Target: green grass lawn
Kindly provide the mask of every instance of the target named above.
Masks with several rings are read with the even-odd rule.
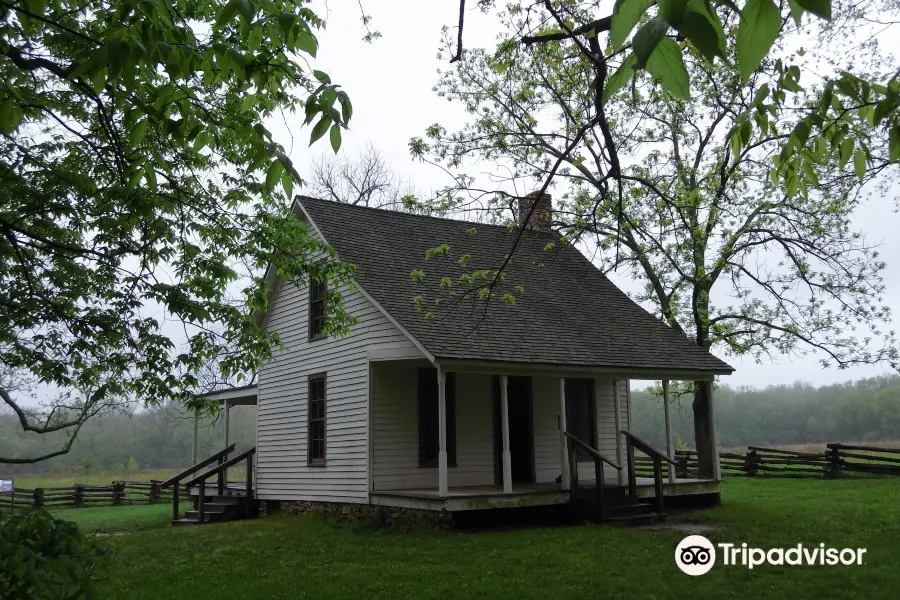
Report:
[[[107,584],[109,598],[223,599],[316,598],[576,598],[897,598],[900,583],[900,480],[730,480],[725,483],[721,507],[680,515],[674,519],[716,524],[721,530],[707,535],[714,543],[730,542],[766,548],[802,544],[869,549],[862,566],[741,567],[716,566],[707,576],[690,577],[681,573],[674,564],[674,549],[685,533],[593,526],[582,526],[478,532],[442,531],[369,531],[359,527],[329,523],[318,518],[281,516],[201,527],[162,528],[109,538],[117,553],[117,578]]]
[[[170,526],[172,511],[171,503],[160,503],[156,504],[131,505],[85,508],[75,508],[53,511],[54,516],[64,520],[76,522],[84,532],[90,534],[100,532],[104,533],[165,528]],[[190,510],[190,503],[182,503],[181,511]]]

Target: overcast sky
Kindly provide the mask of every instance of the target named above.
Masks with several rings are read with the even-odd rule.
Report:
[[[351,153],[370,141],[380,150],[397,172],[425,191],[442,184],[442,174],[434,167],[413,162],[406,146],[411,137],[424,135],[425,127],[437,121],[451,129],[465,124],[466,114],[459,106],[438,98],[432,90],[437,80],[437,70],[448,66],[436,58],[442,25],[455,24],[459,3],[447,0],[394,0],[386,1],[362,0],[367,13],[373,17],[371,28],[381,31],[383,37],[370,45],[360,40],[364,34],[358,0],[329,0],[315,6],[328,22],[327,29],[319,34],[320,48],[314,67],[324,70],[349,93],[354,105],[354,114],[349,132],[344,135],[344,151]],[[760,386],[805,381],[818,385],[888,373],[888,366],[860,367],[846,370],[822,369],[816,356],[784,358],[776,363],[756,364],[751,360],[722,356],[738,370],[726,381],[731,384]],[[880,251],[889,264],[885,276],[888,289],[887,302],[895,311],[895,329],[900,320],[896,315],[900,310],[900,218],[888,202],[878,206],[872,204],[860,210],[855,217],[855,225],[866,233],[870,240],[884,243]],[[313,157],[329,150],[326,139],[308,150],[308,129],[301,129],[302,117],[275,124],[301,173],[305,172]],[[465,40],[467,47],[492,47],[498,28],[495,19],[473,10],[467,14]],[[613,278],[624,290],[633,284],[624,277],[613,274]]]

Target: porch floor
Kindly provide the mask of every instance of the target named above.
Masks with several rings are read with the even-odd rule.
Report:
[[[380,491],[370,493],[370,503],[375,505],[447,511],[472,510],[562,504],[569,502],[569,492],[562,489],[560,483],[515,483],[511,492],[504,492],[501,486],[471,486],[450,488],[443,498],[436,489],[415,489]],[[674,484],[664,480],[663,490],[664,496],[719,494],[721,482],[711,479],[678,478]],[[655,497],[653,478],[637,477],[638,497]],[[596,487],[590,482],[582,482],[579,487],[589,489]],[[615,483],[606,485],[607,488],[625,487]]]

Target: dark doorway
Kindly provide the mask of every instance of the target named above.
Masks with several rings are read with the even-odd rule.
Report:
[[[532,385],[530,376],[508,377],[508,410],[511,465],[511,475],[513,483],[533,483],[535,479],[534,468]],[[495,375],[493,383],[495,471],[495,480],[499,485],[503,485],[501,402],[500,377]]]

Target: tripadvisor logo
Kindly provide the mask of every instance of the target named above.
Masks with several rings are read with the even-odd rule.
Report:
[[[823,542],[816,546],[808,547],[801,544],[788,548],[773,548],[766,550],[760,548],[750,547],[746,544],[722,543],[715,545],[704,536],[692,535],[683,539],[675,549],[675,562],[681,571],[692,576],[698,576],[709,572],[716,563],[718,546],[722,566],[741,566],[750,569],[766,564],[783,566],[814,565],[828,566],[845,565],[862,565],[866,549],[845,548],[841,549],[828,547]]]

